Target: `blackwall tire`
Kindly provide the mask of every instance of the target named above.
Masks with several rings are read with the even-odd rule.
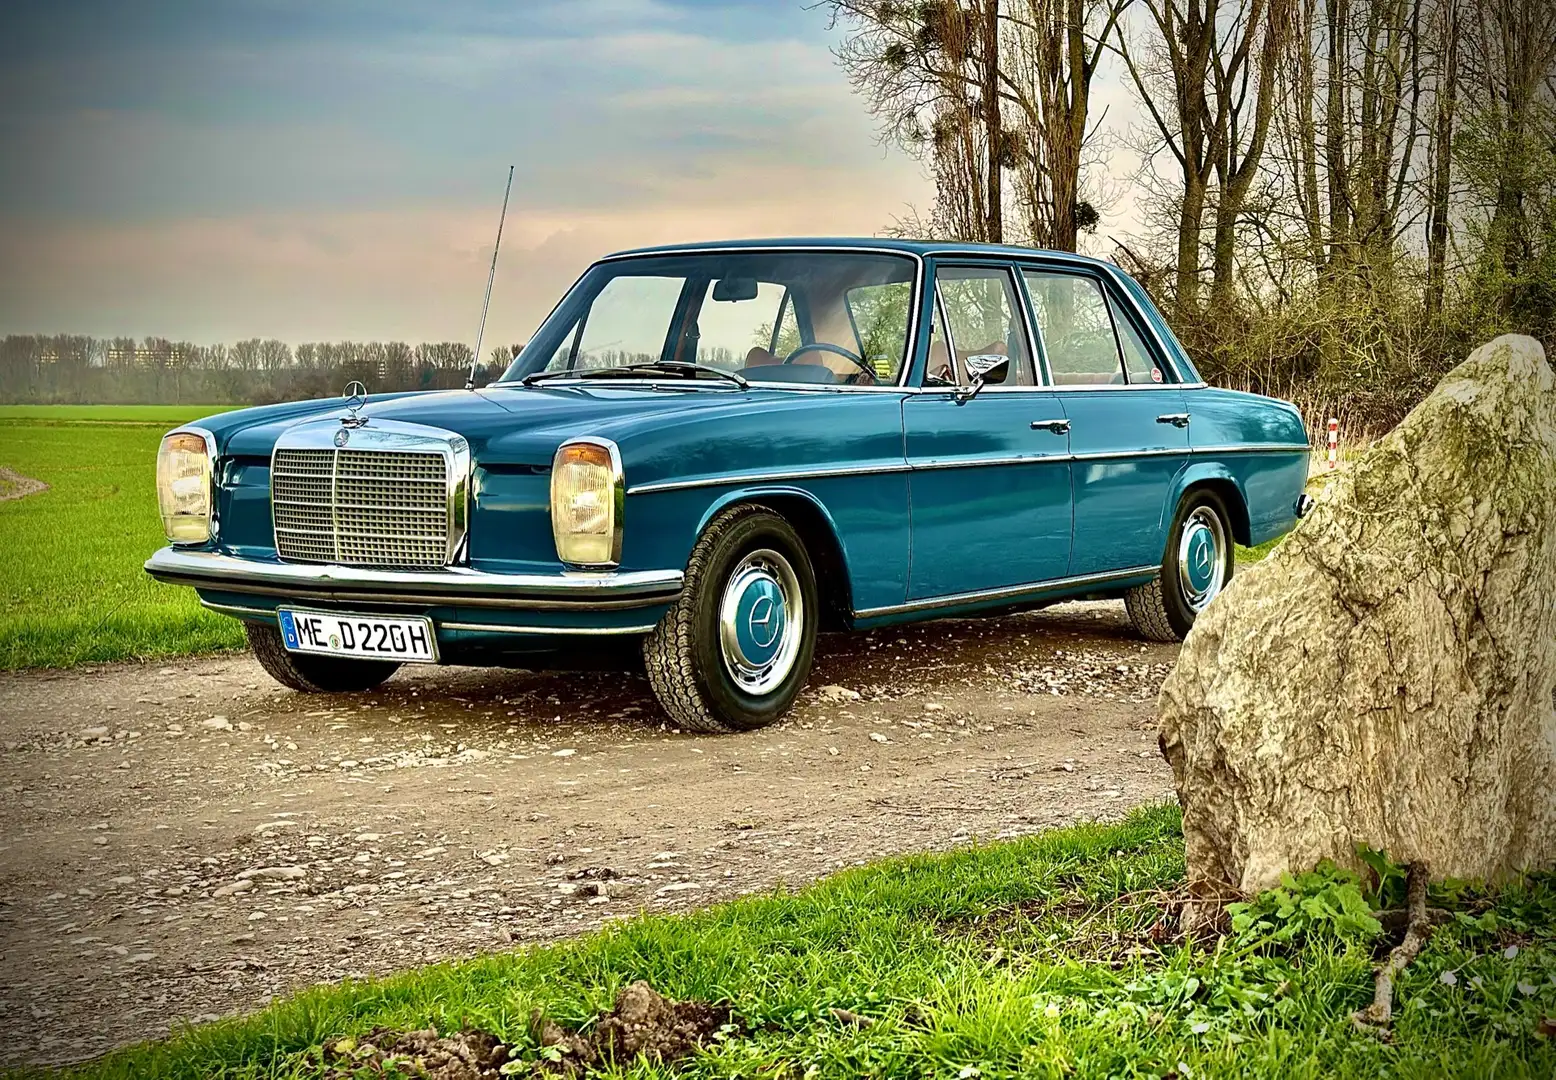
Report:
[[[265,671],[283,685],[302,693],[346,693],[366,691],[381,685],[401,666],[397,663],[300,654],[287,651],[278,628],[264,624],[245,622],[245,629],[251,649]]]
[[[1168,531],[1166,547],[1160,572],[1150,583],[1129,589],[1125,595],[1126,608],[1136,630],[1150,641],[1181,642],[1190,631],[1199,613],[1230,583],[1235,569],[1234,544],[1228,511],[1222,499],[1210,490],[1191,491],[1181,502]]]
[[[788,711],[808,677],[813,658],[820,612],[814,568],[799,535],[785,519],[760,506],[740,506],[722,513],[704,530],[689,559],[681,597],[644,641],[643,652],[647,675],[658,700],[678,728],[705,733],[730,733],[754,730],[775,722]]]

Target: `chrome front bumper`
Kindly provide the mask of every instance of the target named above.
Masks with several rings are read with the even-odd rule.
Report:
[[[146,572],[159,581],[227,594],[269,596],[297,600],[315,600],[432,606],[453,605],[532,611],[607,611],[651,607],[672,602],[680,595],[684,575],[680,570],[583,572],[566,571],[555,574],[494,574],[457,566],[437,571],[399,571],[340,566],[251,561],[217,553],[166,547],[156,551],[145,564]]]

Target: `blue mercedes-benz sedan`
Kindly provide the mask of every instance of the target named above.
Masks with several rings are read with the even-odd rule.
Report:
[[[1297,410],[1282,401],[1207,386],[1141,287],[1115,266],[1065,253],[948,243],[834,239],[736,242],[648,249],[608,256],[587,269],[498,381],[478,390],[389,394],[276,405],[222,414],[167,434],[157,461],[159,498],[169,543],[146,563],[157,580],[194,586],[206,607],[242,620],[257,658],[278,681],[302,692],[364,691],[409,662],[561,667],[640,652],[653,690],[677,726],[710,733],[754,729],[783,716],[808,678],[818,632],[1034,607],[1071,597],[1122,597],[1137,630],[1154,641],[1180,639],[1233,575],[1233,544],[1259,544],[1291,529],[1303,508],[1310,444]]]

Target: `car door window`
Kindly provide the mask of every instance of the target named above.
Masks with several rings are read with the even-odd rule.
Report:
[[[1053,380],[1056,385],[1117,385],[1125,382],[1121,353],[1106,299],[1097,281],[1087,276],[1024,270],[1023,275],[1028,289]]]
[[[959,381],[964,375],[966,358],[971,355],[990,354],[1008,356],[1010,360],[1004,380],[989,385],[1030,386],[1035,382],[1020,305],[1011,275],[1006,269],[997,268],[952,266],[938,268],[936,278],[949,329],[949,343]]]
[[[623,275],[611,279],[599,293],[566,336],[544,370],[590,369],[659,361],[685,284],[684,277]]]
[[[1153,359],[1150,352],[1129,316],[1121,307],[1117,300],[1110,296],[1109,301],[1114,324],[1118,332],[1125,369],[1129,383],[1160,383],[1171,381]]]

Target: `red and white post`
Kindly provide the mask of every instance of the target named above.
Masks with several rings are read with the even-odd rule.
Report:
[[[1331,471],[1337,467],[1338,457],[1338,440],[1339,422],[1337,418],[1330,418],[1327,425],[1327,442],[1328,446],[1327,467]]]

